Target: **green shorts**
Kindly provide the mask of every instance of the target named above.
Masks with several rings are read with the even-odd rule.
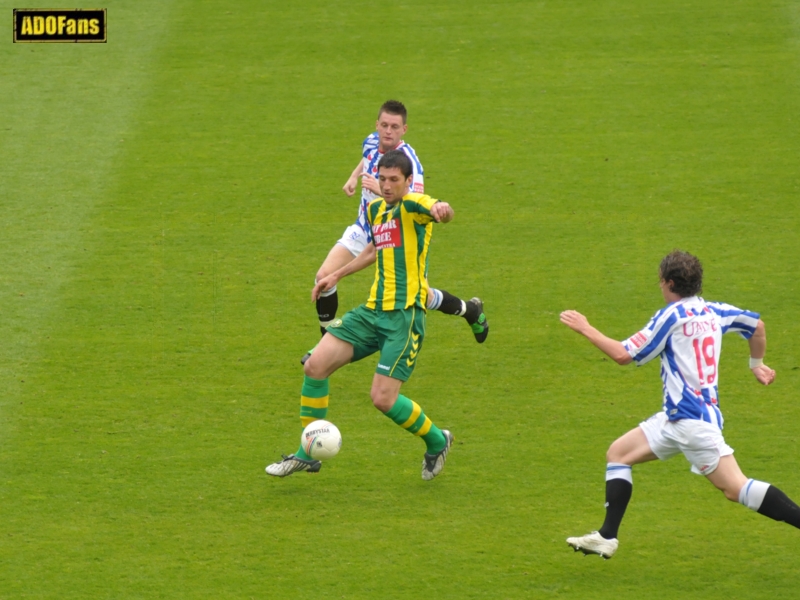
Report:
[[[344,314],[343,319],[337,319],[327,328],[327,332],[336,337],[353,345],[354,351],[352,363],[380,351],[380,356],[375,372],[402,381],[407,381],[414,369],[417,357],[422,345],[425,331],[425,311],[417,306],[402,310],[384,311],[368,309],[364,304]]]

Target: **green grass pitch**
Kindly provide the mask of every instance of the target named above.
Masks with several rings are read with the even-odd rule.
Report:
[[[632,333],[660,306],[657,261],[677,246],[705,260],[705,295],[762,312],[769,336],[768,363],[779,372],[772,388],[759,387],[747,371],[747,343],[726,337],[720,389],[728,439],[747,475],[774,483],[800,500],[800,352],[798,310],[800,203],[800,8],[789,0],[420,2],[220,2],[108,1],[108,44],[13,44],[8,2],[6,40],[0,47],[0,169],[0,598],[601,598],[788,598],[796,594],[798,531],[728,502],[681,459],[634,468],[635,490],[613,561],[573,554],[563,540],[598,527],[603,519],[604,453],[610,441],[659,408],[658,366],[619,368],[558,322],[559,311],[574,307],[619,340]],[[464,321],[431,313],[420,365],[404,389],[440,426],[452,428],[457,440],[443,476],[428,484],[419,478],[422,445],[372,408],[368,397],[374,359],[349,366],[332,377],[330,418],[343,431],[344,449],[318,474],[268,479],[263,467],[298,444],[299,357],[316,342],[314,309],[308,298],[314,273],[331,245],[355,216],[357,203],[340,192],[380,106],[388,98],[402,99],[411,110],[408,136],[426,168],[426,191],[453,204],[457,218],[434,232],[430,282],[459,296],[484,298],[492,330],[485,345],[476,345]],[[363,302],[372,274],[365,271],[341,283],[343,309]]]

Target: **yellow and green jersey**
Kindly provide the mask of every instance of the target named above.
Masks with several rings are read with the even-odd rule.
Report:
[[[377,253],[375,278],[366,306],[371,309],[387,311],[404,309],[415,305],[425,311],[428,291],[426,279],[428,252],[432,231],[433,218],[429,210],[437,200],[419,193],[409,193],[394,205],[388,205],[382,197],[369,203],[367,215]]]

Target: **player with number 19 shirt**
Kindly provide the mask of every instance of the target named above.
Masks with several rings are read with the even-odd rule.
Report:
[[[722,429],[723,420],[719,407],[718,382],[718,367],[722,335],[730,331],[739,333],[744,339],[749,339],[755,332],[760,315],[728,304],[705,301],[698,296],[679,300],[658,311],[644,328],[622,343],[636,364],[643,365],[657,356],[661,356],[661,374],[664,389],[663,408],[668,420],[696,419],[711,423]]]
[[[663,387],[663,405],[661,410],[613,442],[607,451],[605,520],[600,530],[581,536],[567,538],[567,543],[577,551],[598,554],[606,558],[613,556],[618,548],[618,531],[632,493],[632,466],[654,460],[666,460],[682,452],[690,463],[692,472],[703,475],[731,501],[736,501],[765,516],[800,528],[800,508],[779,489],[765,482],[747,478],[742,472],[722,434],[723,420],[719,407],[718,381],[722,334],[734,331],[747,340],[750,348],[750,369],[760,384],[769,385],[774,381],[775,372],[762,362],[767,348],[765,326],[758,314],[725,303],[707,302],[701,298],[703,270],[699,260],[689,253],[676,250],[664,257],[659,267],[659,284],[666,306],[657,312],[643,329],[621,342],[608,337],[589,324],[585,316],[573,309],[562,312],[560,318],[563,323],[582,335],[621,366],[634,362],[640,366],[660,355]]]

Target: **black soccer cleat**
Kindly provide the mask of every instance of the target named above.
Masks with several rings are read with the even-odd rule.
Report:
[[[474,310],[478,315],[475,321],[469,324],[477,342],[482,344],[486,339],[489,332],[489,325],[483,309],[483,302],[478,298],[474,296],[468,303],[476,307]]]
[[[449,430],[444,429],[442,432],[446,440],[446,445],[442,450],[435,454],[430,454],[425,452],[422,465],[422,479],[427,481],[431,480],[440,474],[444,467],[445,462],[454,440],[454,437]]]
[[[305,364],[311,356],[315,348],[313,348],[307,352],[300,360],[300,365],[305,365]]]

